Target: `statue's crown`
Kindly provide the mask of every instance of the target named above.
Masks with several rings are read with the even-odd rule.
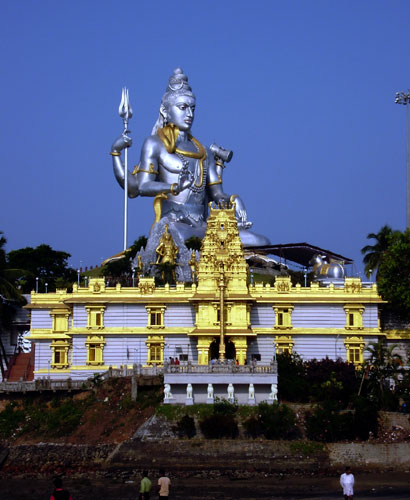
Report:
[[[174,92],[182,90],[186,90],[192,92],[192,88],[188,85],[188,77],[184,73],[182,69],[178,67],[174,71],[172,75],[170,76],[168,86],[165,92]]]

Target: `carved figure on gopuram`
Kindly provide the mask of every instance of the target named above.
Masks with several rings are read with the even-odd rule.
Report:
[[[191,270],[188,263],[191,255],[183,242],[193,236],[204,238],[208,213],[208,204],[211,200],[217,204],[234,202],[240,237],[244,246],[259,246],[269,244],[269,240],[264,236],[256,234],[250,230],[252,223],[248,220],[245,206],[239,195],[231,195],[224,192],[222,180],[225,163],[231,160],[232,153],[214,144],[207,148],[190,133],[195,117],[196,98],[181,68],[176,68],[170,78],[168,85],[161,101],[158,118],[149,137],[143,143],[139,162],[132,172],[127,171],[128,196],[132,198],[139,196],[149,196],[154,198],[155,219],[145,250],[140,253],[145,268],[151,262],[155,262],[155,252],[166,224],[171,235],[179,250],[178,259],[178,279],[186,281],[191,280]],[[125,170],[121,155],[122,151],[132,145],[132,140],[127,129],[112,145],[111,152],[115,177],[123,189]]]

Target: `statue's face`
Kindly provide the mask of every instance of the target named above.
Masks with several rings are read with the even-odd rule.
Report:
[[[166,108],[167,121],[177,126],[179,130],[184,131],[189,131],[191,128],[193,123],[195,110],[195,98],[188,96],[178,96],[172,104],[169,104]]]

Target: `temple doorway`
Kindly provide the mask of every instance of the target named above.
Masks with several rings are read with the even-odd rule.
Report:
[[[224,339],[225,343],[225,358],[235,360],[236,358],[236,351],[234,343],[230,339],[225,337]],[[216,338],[210,345],[209,352],[209,360],[215,359],[219,359],[219,352],[220,338]]]

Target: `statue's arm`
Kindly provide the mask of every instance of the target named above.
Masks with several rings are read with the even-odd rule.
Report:
[[[170,193],[176,195],[191,185],[193,179],[188,179],[182,175],[180,175],[177,182],[173,183],[163,182],[158,180],[159,168],[159,158],[164,147],[158,136],[150,136],[145,141],[142,147],[140,163],[136,172],[137,179],[140,195],[145,196],[155,196],[162,193]]]
[[[125,148],[129,148],[132,144],[132,140],[130,136],[129,136],[124,133],[113,142],[111,149],[112,161],[113,165],[113,169],[115,177],[120,186],[124,189],[124,178],[125,168],[121,157],[121,153]],[[131,198],[138,196],[139,192],[138,188],[137,179],[131,172],[127,171],[128,179],[128,196]]]
[[[242,199],[237,195],[228,195],[223,191],[222,176],[222,171],[216,164],[213,154],[208,149],[208,162],[207,189],[208,195],[211,200],[217,203],[224,201],[224,202],[228,201],[232,198],[236,205],[236,215],[240,227],[248,228],[253,224],[247,220],[247,214],[245,205]]]

